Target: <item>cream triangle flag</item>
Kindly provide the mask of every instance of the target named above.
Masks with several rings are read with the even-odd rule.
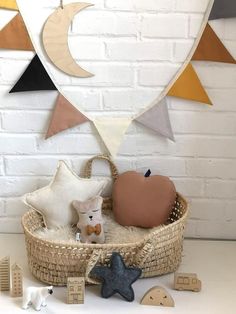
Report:
[[[115,156],[117,153],[121,144],[123,138],[128,128],[132,121],[132,119],[130,118],[112,118],[108,117],[110,118],[98,118],[93,120],[95,127],[96,127],[108,150],[112,156]]]

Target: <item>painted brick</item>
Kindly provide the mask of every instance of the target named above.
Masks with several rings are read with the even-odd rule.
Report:
[[[85,135],[79,138],[78,135],[66,135],[62,136],[59,134],[46,141],[42,138],[37,138],[37,153],[40,154],[68,154],[96,155],[100,153],[105,150],[104,146],[98,141],[94,135]]]
[[[17,196],[19,197],[26,193],[33,191],[38,188],[37,179],[24,177],[0,177],[0,182],[1,188],[0,197],[8,197]]]
[[[107,49],[107,55],[109,59],[114,60],[120,60],[124,61],[128,60],[147,61],[166,61],[171,60],[172,52],[172,43],[165,41],[158,41],[154,44],[151,42],[135,42],[109,43],[106,45]]]
[[[175,184],[176,188],[177,191],[183,195],[188,198],[188,197],[192,198],[193,197],[202,197],[204,193],[204,187],[203,180],[199,179],[180,178],[174,178],[173,180]]]
[[[59,92],[53,91],[44,92],[24,93],[15,93],[9,94],[9,91],[11,88],[10,84],[9,86],[0,86],[0,109],[8,109],[25,110],[52,109],[56,100],[58,93]]]
[[[87,86],[92,87],[90,86],[110,87],[114,86],[121,87],[133,86],[134,74],[134,72],[130,65],[129,67],[122,65],[111,65],[108,67],[105,63],[104,65],[98,64],[89,67],[85,65],[84,67],[92,73],[96,73],[96,76],[92,79],[93,78],[88,78],[88,79],[80,82],[81,87],[82,86]],[[75,85],[78,83],[77,78],[72,78],[70,83]]]
[[[187,38],[188,22],[187,17],[184,16],[180,14],[160,14],[159,13],[158,18],[150,16],[150,15],[145,16],[142,22],[141,29],[141,34],[143,37],[147,37],[170,38]]]
[[[186,59],[188,55],[191,48],[192,48],[194,42],[193,40],[189,40],[187,41],[180,41],[175,43],[174,46],[173,61],[178,62],[184,62]]]
[[[223,135],[236,135],[236,123],[235,125],[236,118],[236,114],[230,113],[218,112],[214,113],[209,111],[203,112],[174,112],[170,111],[170,115],[172,123],[173,131],[176,133],[185,134],[189,133],[190,134],[202,134]],[[211,119],[212,123],[208,123]]]
[[[150,66],[142,67],[139,71],[139,84],[143,86],[166,86],[166,82],[169,82],[177,72],[178,71],[180,67],[176,65],[168,64],[164,65],[154,66]]]
[[[187,173],[189,176],[194,177],[222,179],[236,179],[236,160],[234,159],[222,159],[224,160],[216,159],[191,159],[186,161]]]
[[[6,215],[5,207],[5,203],[3,199],[1,199],[0,202],[0,218],[3,217],[7,216]]]
[[[23,203],[22,198],[7,198],[5,201],[5,209],[7,217],[11,218],[16,217],[22,216],[25,212],[29,210],[29,208]]]
[[[189,36],[193,38],[195,38],[197,36],[202,23],[202,16],[191,16],[190,19],[189,32]]]
[[[12,176],[41,176],[39,175],[44,176],[52,175],[55,173],[57,165],[59,160],[58,157],[46,157],[42,156],[44,157],[5,157],[5,160],[6,174]],[[64,160],[69,164],[68,158],[65,155],[64,159],[61,155],[59,158]]]
[[[194,66],[196,70],[203,85],[204,86],[208,88],[217,88],[222,89],[226,88],[231,89],[235,89],[236,75],[235,67],[230,64],[224,64],[210,63],[204,64],[200,62],[200,63],[196,64],[196,62],[194,62]],[[222,80],[222,77],[224,77],[224,80]]]
[[[231,201],[225,202],[225,200],[207,199],[192,199],[190,208],[191,218],[191,219],[201,221],[225,221],[223,222],[229,221],[236,220],[235,210],[234,212],[232,209],[234,205],[235,207],[236,203],[235,201]]]
[[[172,10],[174,2],[173,0],[146,0],[145,2],[138,0],[140,1],[134,0],[115,0],[117,1],[109,0],[105,0],[105,6],[108,8],[127,11],[141,11],[145,10],[150,11],[159,11],[157,12],[163,11],[167,11],[167,12]]]
[[[136,165],[138,172],[145,174],[148,169],[150,169],[151,170],[153,175],[157,174],[161,175],[172,176],[185,176],[186,174],[185,161],[184,159],[173,158],[157,157],[144,157],[141,159],[137,159]]]
[[[137,16],[131,13],[129,15],[128,20],[125,14],[106,12],[101,12],[89,11],[87,10],[83,12],[77,17],[75,17],[72,30],[73,34],[79,34],[92,35],[101,33],[107,35],[132,36],[136,36],[138,29],[138,23]]]
[[[192,1],[186,0],[176,0],[176,2],[175,7],[177,11],[184,12],[199,12],[203,13],[206,11],[207,7],[207,6],[209,2],[208,0],[190,0]]]
[[[25,133],[29,132],[32,133],[39,132],[41,133],[45,131],[48,125],[50,117],[51,117],[51,112],[47,111],[42,112],[36,111],[24,111],[20,110],[22,111],[9,111],[2,114],[2,127],[4,131],[9,132],[18,132]]]
[[[1,232],[2,233],[9,233],[18,234],[23,233],[23,230],[21,225],[21,221],[19,217],[15,218],[11,218],[5,217],[4,218],[0,218]]]
[[[207,197],[214,198],[222,198],[227,200],[228,199],[235,199],[236,191],[236,181],[216,180],[207,180],[206,185],[206,189],[205,194]]]
[[[25,154],[34,154],[36,151],[36,142],[34,137],[30,136],[26,136],[19,134],[15,135],[5,134],[0,134],[0,152],[2,155],[7,154],[20,154],[18,155]]]
[[[156,88],[154,89],[146,88],[148,89],[130,89],[129,91],[121,89],[119,90],[108,90],[103,93],[103,97],[104,109],[109,111],[112,107],[114,109],[112,110],[129,111],[134,111],[139,105],[140,109],[145,108],[146,105],[159,96],[161,90]]]

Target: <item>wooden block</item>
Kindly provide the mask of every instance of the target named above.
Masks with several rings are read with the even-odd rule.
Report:
[[[197,278],[197,274],[193,273],[175,273],[174,282],[174,289],[177,290],[182,290],[198,292],[201,291],[201,281]]]
[[[22,270],[20,266],[19,265],[15,263],[11,268],[12,282],[11,296],[14,297],[22,297],[23,295],[23,281]]]
[[[146,292],[142,299],[140,303],[143,305],[161,306],[170,307],[174,307],[175,305],[174,301],[170,294],[163,288],[159,286],[155,286]]]
[[[85,281],[86,280],[82,277],[69,277],[67,280],[67,303],[70,304],[83,304],[84,302]]]
[[[9,291],[10,289],[10,257],[4,257],[4,258],[0,260],[0,291]]]

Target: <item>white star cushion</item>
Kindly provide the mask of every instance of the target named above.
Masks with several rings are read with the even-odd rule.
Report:
[[[24,196],[24,202],[43,216],[45,224],[47,228],[55,228],[78,223],[78,216],[71,203],[75,200],[85,201],[101,193],[109,181],[105,179],[86,179],[78,177],[63,161],[59,161],[56,173],[53,179],[49,185]]]

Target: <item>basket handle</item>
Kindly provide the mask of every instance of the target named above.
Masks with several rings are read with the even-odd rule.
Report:
[[[91,178],[92,174],[92,167],[93,161],[98,160],[104,160],[108,162],[110,167],[111,173],[113,179],[116,180],[118,176],[118,170],[117,168],[113,162],[110,158],[109,156],[105,155],[98,155],[88,160],[85,166],[83,176],[85,178]]]
[[[95,249],[92,254],[89,260],[86,268],[85,279],[86,283],[93,284],[99,284],[100,282],[100,281],[90,277],[89,275],[91,271],[96,265],[98,262],[100,258],[102,253],[102,249],[98,249],[98,250]]]
[[[135,264],[142,268],[143,268],[148,257],[149,257],[153,250],[153,244],[149,242],[148,241],[138,253],[136,256],[135,260]]]

